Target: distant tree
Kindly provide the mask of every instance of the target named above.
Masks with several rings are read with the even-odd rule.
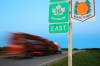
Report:
[[[100,50],[100,48],[82,48],[84,49],[80,49],[83,50]]]
[[[80,50],[77,48],[73,48],[73,50]]]
[[[62,51],[68,51],[68,48],[61,48]]]

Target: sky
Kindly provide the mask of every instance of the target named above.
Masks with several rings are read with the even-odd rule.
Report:
[[[6,45],[8,41],[8,38],[10,37],[6,37],[10,34],[8,33],[18,32],[22,32],[31,34],[36,35],[38,35],[48,39],[59,43],[62,48],[67,48],[68,46],[68,33],[51,34],[50,34],[48,29],[49,24],[48,20],[49,12],[49,1],[47,0],[0,0],[0,47],[2,47]],[[72,24],[73,22],[72,27],[73,27],[72,32],[72,42],[73,48],[100,48],[100,10],[99,3],[100,5],[100,0],[95,0],[95,11],[96,15],[95,20],[91,21],[82,22],[72,19]]]

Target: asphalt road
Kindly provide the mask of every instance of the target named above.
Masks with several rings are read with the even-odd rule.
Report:
[[[50,55],[48,56],[38,57],[27,59],[10,59],[0,58],[0,66],[47,66],[45,65],[55,61],[63,58],[67,56],[67,52],[63,52],[62,54]],[[79,52],[78,50],[77,52]],[[76,53],[75,51],[74,53]]]

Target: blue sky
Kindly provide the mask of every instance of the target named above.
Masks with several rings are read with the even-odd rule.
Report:
[[[7,40],[8,38],[7,37],[8,33],[13,32],[23,32],[32,34],[39,35],[45,38],[49,38],[47,39],[55,41],[59,43],[61,47],[68,47],[68,37],[67,33],[55,34],[50,34],[48,31],[48,10],[49,4],[48,0],[0,0],[0,46],[2,47],[6,45],[4,44],[6,44],[8,40]],[[91,22],[90,21],[84,22],[77,21],[73,20],[73,32],[72,30],[73,36],[73,48],[100,48],[100,9],[99,5],[100,1],[98,0],[96,0],[95,4],[96,10],[96,20]]]

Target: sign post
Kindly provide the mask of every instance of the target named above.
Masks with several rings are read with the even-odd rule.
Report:
[[[67,0],[50,0],[49,13],[49,32],[52,33],[64,33],[68,32],[68,66],[72,66],[72,29],[71,14],[71,1]]]
[[[68,66],[72,66],[72,24],[70,19],[69,27],[68,38]]]
[[[72,66],[72,26],[71,13],[71,1],[69,1],[69,9],[70,7],[69,14],[70,14],[69,17],[69,26],[68,39],[68,66]]]

